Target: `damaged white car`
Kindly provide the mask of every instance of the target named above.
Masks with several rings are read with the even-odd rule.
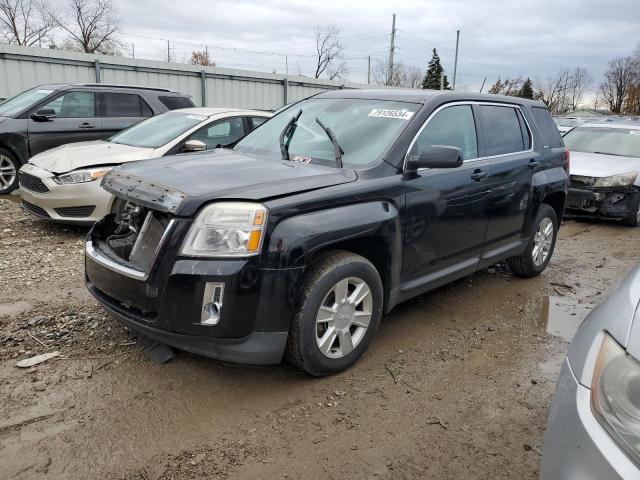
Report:
[[[100,179],[115,166],[128,162],[159,157],[184,152],[204,151],[232,144],[272,116],[269,112],[220,108],[189,108],[167,112],[145,120],[126,129],[106,140],[75,143],[48,150],[33,157],[19,170],[19,182],[23,209],[41,218],[64,223],[93,224],[108,214],[120,208],[115,198],[100,187]]]
[[[564,142],[571,152],[571,187],[568,194],[566,216],[580,217],[603,218],[621,221],[627,226],[638,226],[640,222],[640,122],[611,122],[596,124],[592,123],[577,127],[564,136]]]

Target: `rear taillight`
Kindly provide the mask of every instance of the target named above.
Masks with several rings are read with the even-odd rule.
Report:
[[[563,167],[567,173],[568,176],[570,172],[570,151],[569,149],[565,147],[564,162]]]

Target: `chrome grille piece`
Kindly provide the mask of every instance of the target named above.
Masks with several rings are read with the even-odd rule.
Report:
[[[152,211],[149,211],[147,215],[133,247],[129,258],[129,262],[143,271],[148,272],[150,269],[157,251],[160,245],[166,226],[158,220]]]

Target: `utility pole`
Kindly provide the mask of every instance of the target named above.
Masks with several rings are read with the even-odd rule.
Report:
[[[479,93],[482,93],[487,77],[485,76],[480,89]]]
[[[285,55],[285,67],[286,77],[288,77],[288,56]]]
[[[171,62],[170,51],[170,42],[171,41],[167,40],[167,62]]]
[[[207,60],[207,61],[209,60],[208,47],[205,43],[205,57]]]
[[[136,59],[135,58],[135,43],[132,42],[132,58]]]
[[[460,34],[460,30],[457,30],[456,42],[455,57],[454,65],[453,84],[453,90],[455,91],[456,87],[457,67],[458,62],[459,42]]]
[[[396,26],[395,28],[396,22],[396,15],[394,12],[392,19],[392,28],[390,45],[389,62],[389,73],[388,78],[387,85],[391,85],[393,77],[394,56],[395,44]]]
[[[371,65],[371,57],[369,54],[368,59],[368,67],[367,80],[367,84],[370,85],[370,81]]]
[[[442,72],[440,76],[440,90],[443,90],[444,88],[444,72]]]

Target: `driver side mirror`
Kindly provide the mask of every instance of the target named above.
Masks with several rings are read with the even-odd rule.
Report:
[[[197,152],[206,150],[207,147],[205,143],[201,141],[197,140],[189,140],[183,144],[183,151],[186,152]]]
[[[456,147],[437,145],[432,145],[427,148],[419,155],[413,155],[408,157],[407,162],[407,170],[417,170],[421,168],[456,168],[461,166],[463,162],[463,156],[461,150]]]
[[[36,121],[50,121],[55,118],[56,118],[56,114],[55,110],[47,108],[44,108],[39,110],[31,115],[31,118]]]

